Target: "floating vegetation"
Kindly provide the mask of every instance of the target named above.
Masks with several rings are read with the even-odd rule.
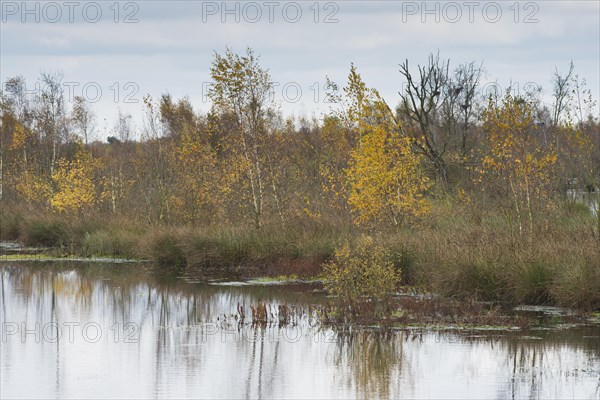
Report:
[[[260,302],[256,304],[251,304],[247,307],[238,301],[236,308],[236,312],[231,314],[220,314],[216,322],[229,327],[234,324],[240,327],[244,325],[250,325],[256,327],[267,327],[271,326],[288,327],[296,327],[302,323],[308,326],[316,326],[320,325],[322,321],[320,315],[322,306],[301,306],[282,304],[272,304]],[[250,312],[249,317],[247,313],[248,308]]]
[[[338,304],[328,303],[301,307],[287,304],[273,304],[262,302],[251,304],[247,307],[238,302],[235,313],[228,315],[223,314],[219,321],[224,322],[250,325],[260,327],[276,325],[280,327],[296,326],[303,322],[309,325],[330,328],[336,331],[351,329],[401,330],[422,329],[433,331],[481,332],[492,331],[506,332],[517,330],[561,330],[592,322],[587,315],[570,315],[555,323],[548,321],[546,316],[534,313],[516,312],[510,308],[496,304],[472,301],[456,301],[435,297],[418,297],[400,296],[394,303],[394,312],[384,319],[372,317],[356,318],[347,318],[347,314],[340,312]]]
[[[19,253],[34,254],[44,251],[48,250],[48,248],[42,247],[27,247],[18,242],[10,241],[0,241],[0,255]]]
[[[251,315],[251,322],[253,325],[260,324],[268,324],[277,323],[281,326],[285,326],[289,324],[297,325],[298,321],[304,314],[304,310],[299,310],[296,306],[290,307],[286,304],[281,304],[274,306],[270,304],[260,303],[250,305]],[[243,306],[238,305],[238,313],[240,316],[240,321],[244,320],[245,315]]]
[[[111,263],[132,263],[147,262],[147,260],[139,260],[103,257],[88,257],[90,258],[83,257],[69,256],[59,257],[47,254],[4,254],[0,256],[0,262],[13,262],[17,261],[22,262],[61,262],[65,261],[78,262]]]
[[[280,275],[282,276],[270,277],[262,277],[254,279],[248,281],[249,284],[283,284],[293,282],[298,282],[299,280],[298,275]]]

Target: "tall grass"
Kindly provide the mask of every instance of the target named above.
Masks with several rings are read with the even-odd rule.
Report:
[[[28,218],[24,219],[20,226],[19,233],[19,238],[24,244],[32,246],[61,247],[68,243],[68,232],[65,223],[55,218],[40,217],[42,218]]]
[[[160,266],[178,268],[185,267],[187,264],[187,260],[182,249],[182,236],[169,231],[159,230],[146,235],[146,242],[148,243],[146,251],[150,258],[156,261]]]
[[[17,240],[19,237],[20,224],[21,224],[23,217],[22,213],[18,211],[13,209],[9,209],[5,207],[0,207],[0,240]]]
[[[455,298],[472,298],[510,303],[551,304],[590,309],[600,309],[600,233],[599,220],[591,215],[588,209],[572,203],[557,203],[541,216],[533,236],[517,237],[510,220],[490,202],[486,206],[441,199],[433,202],[432,212],[414,227],[392,232],[368,232],[385,249],[403,284],[424,286],[440,294]],[[166,268],[220,271],[226,273],[243,270],[246,275],[278,275],[319,276],[323,266],[343,243],[352,245],[366,232],[343,224],[322,226],[290,226],[285,229],[222,226],[204,227],[162,227],[145,224],[122,217],[101,215],[72,218],[56,214],[39,214],[3,207],[1,211],[0,236],[3,240],[20,240],[27,245],[52,247],[71,254],[151,259]]]
[[[594,233],[595,220],[587,210],[567,203],[558,205],[548,211],[531,240],[529,236],[516,239],[509,220],[501,218],[494,210],[473,209],[467,206],[447,208],[442,204],[431,215],[432,221],[424,221],[421,227],[396,237],[392,241],[401,242],[411,255],[411,274],[414,281],[446,296],[462,298],[473,298],[519,304],[552,304],[584,308],[600,308],[600,247]]]
[[[81,244],[81,251],[82,255],[91,257],[96,256],[106,256],[122,258],[134,258],[139,257],[138,244],[139,240],[135,232],[128,231],[124,231],[112,228],[113,229],[100,229],[89,232],[85,232]]]
[[[195,270],[212,269],[219,269],[230,272],[235,269],[251,269],[271,275],[292,274],[303,276],[316,276],[320,271],[321,264],[332,256],[336,247],[345,235],[340,232],[332,235],[330,231],[320,232],[308,232],[289,230],[268,230],[262,231],[251,229],[215,227],[206,229],[186,228],[160,229],[150,231],[145,240],[148,245],[145,251],[149,258],[154,259],[162,266],[184,266]]]

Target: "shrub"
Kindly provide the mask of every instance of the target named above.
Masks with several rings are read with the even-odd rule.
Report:
[[[53,219],[37,219],[27,221],[22,225],[21,238],[22,242],[27,245],[54,247],[59,247],[63,244],[63,240],[65,236],[65,228],[63,223]]]
[[[384,316],[390,312],[390,301],[396,289],[400,275],[399,271],[395,268],[390,256],[385,250],[383,246],[375,244],[372,238],[368,237],[359,238],[356,246],[346,244],[335,251],[334,259],[324,265],[325,287],[330,294],[336,297],[341,315],[354,317],[361,316],[367,316],[371,313],[375,316]]]
[[[18,239],[19,235],[20,228],[20,224],[23,218],[21,214],[3,209],[0,209],[0,240],[14,240]]]

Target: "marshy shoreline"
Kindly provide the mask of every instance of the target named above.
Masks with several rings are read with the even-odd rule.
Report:
[[[69,218],[60,214],[35,213],[16,207],[1,207],[0,240],[15,241],[36,251],[22,252],[2,251],[6,260],[33,258],[50,260],[81,259],[148,261],[167,273],[189,273],[212,278],[248,279],[286,277],[307,280],[323,278],[323,265],[334,257],[336,249],[343,244],[355,244],[366,234],[382,246],[400,277],[399,287],[414,287],[436,294],[449,301],[480,301],[511,305],[537,305],[565,307],[582,311],[600,310],[600,240],[594,232],[596,220],[583,206],[568,202],[558,204],[542,223],[533,240],[516,240],[510,226],[499,212],[492,210],[469,210],[469,205],[457,206],[440,201],[432,208],[432,212],[417,227],[390,232],[366,232],[345,225],[310,227],[266,228],[259,230],[253,228],[225,227],[205,228],[149,225],[121,217],[107,218],[101,215],[89,215]]]

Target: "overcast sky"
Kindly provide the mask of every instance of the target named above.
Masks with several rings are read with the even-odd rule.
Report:
[[[133,115],[137,125],[141,124],[141,102],[146,93],[156,98],[167,91],[177,98],[188,95],[197,110],[208,110],[210,105],[204,97],[214,51],[223,52],[227,46],[240,53],[249,45],[257,53],[277,84],[276,94],[284,114],[299,116],[319,115],[330,108],[324,101],[323,87],[326,75],[342,84],[347,75],[351,61],[355,63],[367,84],[378,89],[390,104],[397,104],[402,82],[397,65],[408,58],[413,66],[425,62],[429,53],[439,51],[441,57],[451,59],[451,68],[468,61],[484,62],[485,82],[497,82],[503,90],[512,81],[520,90],[533,81],[543,87],[546,101],[550,101],[554,67],[565,73],[571,59],[597,98],[600,91],[600,1],[504,1],[412,2],[408,1],[262,2],[142,1],[116,3],[112,0],[92,2],[41,2],[1,1],[0,76],[3,83],[10,77],[22,74],[35,91],[34,83],[42,71],[63,71],[66,94],[83,95],[94,102],[99,137],[105,137],[113,126],[118,108]]]

